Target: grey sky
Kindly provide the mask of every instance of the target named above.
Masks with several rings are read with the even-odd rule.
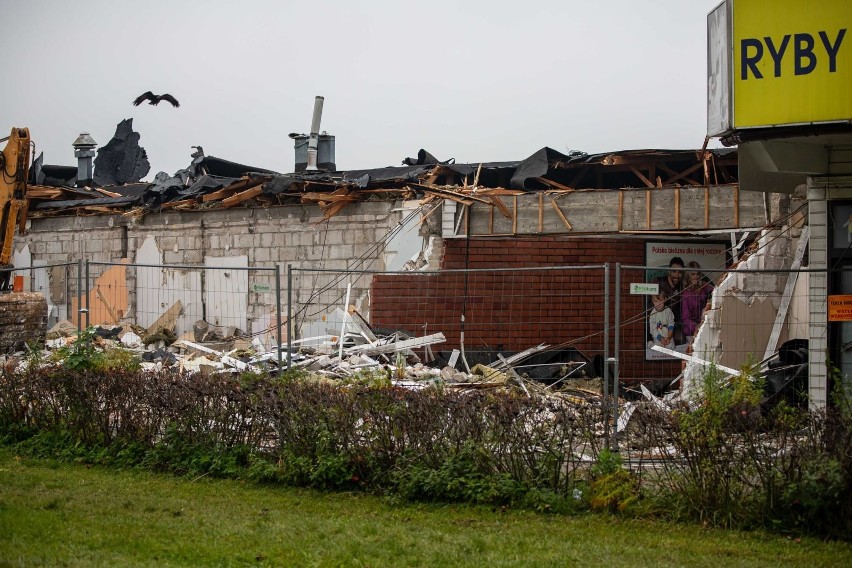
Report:
[[[14,23],[1,38],[4,90],[0,127],[5,134],[14,126],[29,126],[36,147],[50,164],[76,164],[70,143],[85,130],[101,145],[107,144],[119,120],[131,118],[151,161],[150,181],[160,169],[171,173],[190,164],[191,145],[202,145],[208,154],[281,172],[293,171],[293,145],[287,133],[309,131],[314,95],[326,96],[321,128],[336,136],[337,168],[350,169],[396,165],[422,147],[440,158],[468,162],[523,159],[541,147],[592,152],[640,148],[699,148],[705,135],[706,15],[721,0],[450,1],[406,2],[401,0],[350,2],[181,0],[5,2],[3,20]],[[145,90],[175,95],[182,107],[131,105],[131,101]]]

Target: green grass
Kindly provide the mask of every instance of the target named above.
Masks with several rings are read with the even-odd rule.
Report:
[[[133,471],[117,471],[17,457],[0,447],[0,566],[519,566],[785,566],[852,566],[852,544],[743,532],[726,531],[592,515],[568,517],[478,507],[398,504],[368,495],[317,492],[205,478],[193,480]]]

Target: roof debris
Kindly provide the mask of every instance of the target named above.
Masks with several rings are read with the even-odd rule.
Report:
[[[541,192],[557,195],[573,191],[695,185],[736,182],[736,149],[710,150],[705,153],[694,150],[638,150],[595,154],[573,151],[566,155],[547,147],[520,161],[457,164],[454,159],[440,160],[422,148],[416,158],[405,158],[401,166],[333,172],[305,171],[285,174],[206,155],[200,146],[195,146],[190,165],[172,175],[160,171],[151,183],[137,182],[149,171],[145,149],[138,146],[139,134],[132,131],[132,119],[120,122],[113,140],[98,151],[93,187],[75,188],[76,168],[42,164],[40,159],[34,164],[28,197],[32,202],[32,216],[79,214],[129,214],[136,216],[167,209],[180,210],[249,206],[266,206],[299,203],[319,205],[326,219],[337,214],[349,204],[360,200],[399,199],[451,200],[462,204],[481,203],[494,207],[504,216],[511,215],[499,197]]]

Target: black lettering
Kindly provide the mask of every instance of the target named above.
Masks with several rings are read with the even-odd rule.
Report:
[[[741,39],[741,80],[748,80],[748,69],[750,68],[753,74],[756,79],[762,79],[763,77],[756,64],[762,59],[763,53],[763,45],[759,39],[753,38]],[[754,47],[755,53],[752,57],[748,53],[750,47]]]
[[[836,58],[841,44],[846,32],[845,28],[839,30],[837,38],[833,44],[830,42],[826,32],[820,30],[819,35],[829,57],[829,72],[836,72]]]
[[[775,64],[774,75],[776,77],[781,77],[781,65],[782,59],[790,40],[790,35],[788,34],[783,37],[780,46],[776,51],[773,41],[771,37],[764,37],[767,48]]]
[[[813,51],[814,43],[814,39],[812,35],[805,33],[800,34],[795,34],[794,38],[795,44],[795,75],[805,75],[810,73],[815,69],[817,61]],[[803,59],[808,60],[808,64],[804,65],[802,63]]]

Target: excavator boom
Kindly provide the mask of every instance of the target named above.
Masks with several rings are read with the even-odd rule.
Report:
[[[29,172],[30,140],[29,130],[25,128],[13,128],[7,142],[6,146],[0,154],[0,290],[8,290],[15,227],[23,224],[26,213],[26,201],[27,181]]]

